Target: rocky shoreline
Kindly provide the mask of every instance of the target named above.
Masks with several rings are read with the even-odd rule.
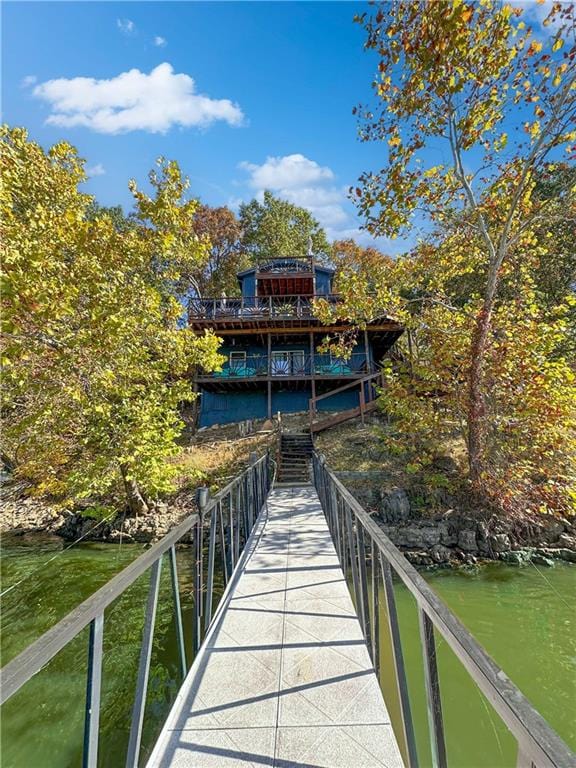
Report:
[[[179,497],[176,504],[172,505],[161,503],[155,505],[150,514],[133,518],[121,513],[106,519],[98,519],[90,516],[86,511],[79,509],[62,509],[51,505],[40,499],[26,497],[14,498],[0,500],[0,532],[3,537],[12,540],[37,534],[60,537],[64,542],[83,541],[95,541],[111,543],[150,543],[159,539],[188,515],[197,510],[191,493],[184,497]]]
[[[372,490],[372,502],[378,502],[370,506],[373,517],[392,542],[401,549],[411,563],[419,566],[460,565],[465,564],[470,565],[483,560],[498,560],[517,566],[529,563],[552,568],[556,559],[576,563],[576,521],[550,515],[527,516],[521,519],[503,517],[482,510],[472,515],[449,509],[444,512],[424,517],[414,509],[408,493],[402,488],[381,488],[376,493]]]
[[[415,510],[408,493],[403,488],[373,488],[367,491],[365,486],[362,493],[354,492],[357,497],[365,497],[369,492],[371,504],[364,498],[359,498],[385,533],[413,565],[428,567],[448,567],[473,564],[485,560],[497,560],[519,566],[530,563],[551,568],[556,559],[576,563],[576,521],[543,515],[519,521],[485,513],[470,515],[450,509],[440,514],[424,517]],[[120,514],[108,520],[92,518],[83,510],[60,509],[38,499],[12,493],[0,500],[0,533],[12,540],[37,534],[56,536],[66,542],[81,540],[115,543],[151,543],[165,535],[168,531],[196,509],[193,491],[178,497],[173,505],[157,504],[150,515],[133,517]]]

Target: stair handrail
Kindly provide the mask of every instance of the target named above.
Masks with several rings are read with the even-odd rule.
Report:
[[[360,414],[363,416],[366,403],[364,395],[364,384],[373,380],[379,380],[382,386],[382,371],[378,370],[377,372],[369,374],[361,378],[357,378],[350,382],[321,395],[315,396],[309,398],[309,420],[311,432],[313,425],[315,416],[317,412],[316,405],[318,401],[325,399],[357,386],[360,386]],[[374,398],[369,398],[367,402],[371,402]]]

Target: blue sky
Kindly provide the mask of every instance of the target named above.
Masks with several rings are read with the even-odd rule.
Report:
[[[364,243],[371,242],[346,192],[364,170],[377,170],[387,163],[387,146],[358,142],[352,106],[371,99],[371,83],[377,62],[374,54],[363,52],[364,33],[352,16],[369,8],[362,2],[3,2],[3,119],[13,125],[23,125],[45,148],[63,138],[77,146],[92,176],[85,186],[102,204],[132,206],[127,184],[131,177],[143,184],[158,155],[177,160],[191,180],[191,193],[209,204],[235,207],[270,188],[277,195],[309,208],[332,238],[352,236]],[[527,15],[537,22],[549,9],[528,0],[513,0],[524,5]],[[380,247],[391,254],[403,251],[411,242],[378,240]],[[431,145],[427,160],[443,163],[446,149]]]
[[[386,160],[386,147],[359,143],[351,107],[368,97],[376,59],[363,51],[363,30],[352,21],[354,14],[365,9],[362,3],[333,2],[136,3],[96,2],[6,2],[3,8],[4,68],[3,91],[4,120],[24,127],[45,147],[63,138],[77,146],[93,175],[86,187],[103,204],[132,205],[126,182],[132,177],[143,183],[157,156],[177,159],[192,184],[192,192],[210,205],[235,205],[256,195],[266,186],[278,194],[310,208],[333,237],[356,234],[361,223],[345,194],[363,170],[379,166]],[[140,95],[138,102],[120,115],[106,110],[106,104],[130,88]],[[63,82],[86,77],[109,83]]]

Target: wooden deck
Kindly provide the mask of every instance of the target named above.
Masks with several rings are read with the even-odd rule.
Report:
[[[370,768],[375,767],[400,768],[403,764],[351,598],[316,493],[312,486],[275,489],[270,495],[203,646],[188,675],[148,763],[148,767],[227,768],[234,766],[275,766],[279,768]]]

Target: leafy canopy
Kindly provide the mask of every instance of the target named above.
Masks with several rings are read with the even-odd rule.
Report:
[[[198,203],[183,198],[187,185],[175,163],[161,161],[149,177],[155,194],[151,198],[130,182],[137,209],[129,227],[119,226],[117,218],[95,209],[90,198],[77,189],[85,179],[84,165],[73,146],[61,142],[46,152],[28,138],[25,130],[3,127],[1,147],[3,185],[1,201],[3,255],[2,332],[4,439],[21,475],[34,481],[39,491],[66,497],[84,497],[125,489],[129,499],[150,497],[169,488],[174,469],[169,460],[177,452],[175,440],[181,430],[177,404],[193,397],[186,375],[194,364],[211,369],[219,364],[218,338],[209,332],[201,338],[177,326],[182,309],[176,297],[180,272],[205,259],[207,244],[195,235],[193,223]]]
[[[325,232],[309,211],[301,207],[275,197],[270,191],[265,191],[262,202],[255,199],[240,206],[239,217],[242,230],[242,244],[254,262],[281,256],[304,256],[308,255],[311,240],[312,252],[316,255],[329,253],[329,246]]]

